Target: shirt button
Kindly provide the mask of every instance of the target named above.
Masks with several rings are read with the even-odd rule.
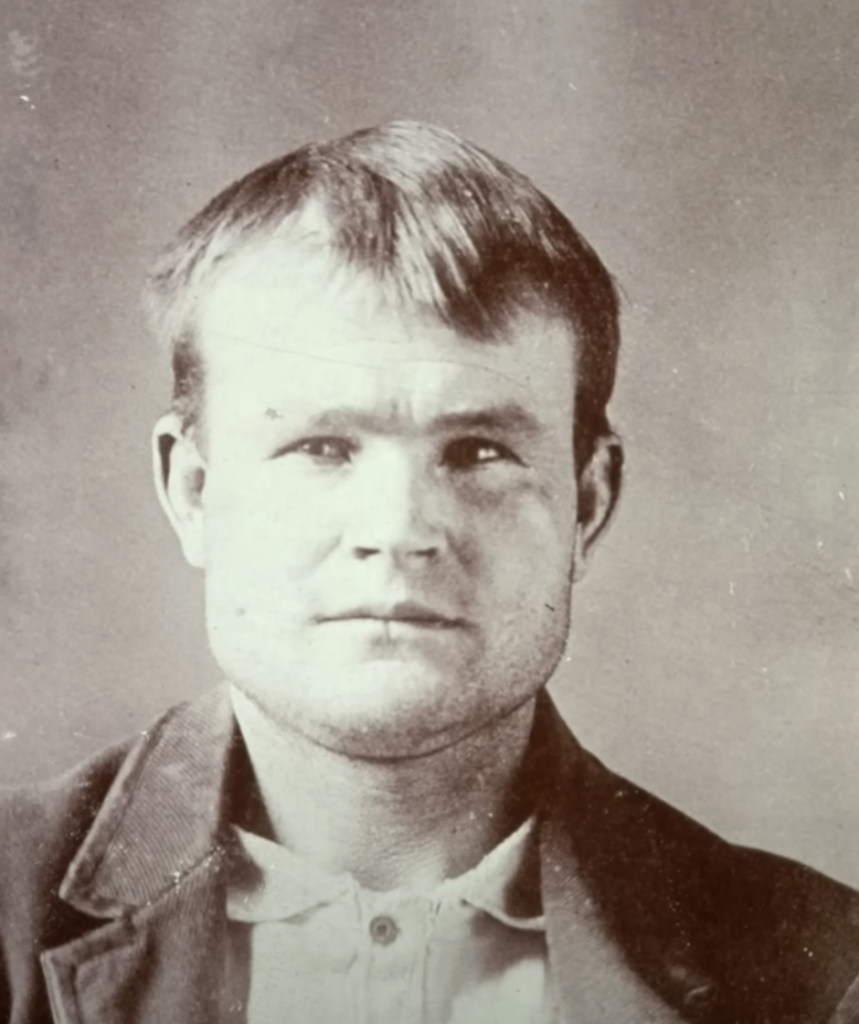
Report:
[[[396,938],[399,930],[395,922],[391,917],[382,915],[373,918],[370,923],[369,928],[370,934],[373,942],[380,945],[390,945]]]

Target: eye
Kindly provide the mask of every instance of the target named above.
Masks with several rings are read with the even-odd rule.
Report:
[[[288,452],[306,455],[315,460],[328,463],[334,463],[349,462],[354,450],[354,444],[347,439],[336,437],[316,437],[302,440],[290,446]]]
[[[445,449],[444,462],[455,470],[465,470],[501,462],[512,462],[518,464],[521,462],[509,448],[497,442],[475,437],[476,438],[462,438],[452,442]]]

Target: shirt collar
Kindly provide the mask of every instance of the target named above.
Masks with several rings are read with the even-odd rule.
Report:
[[[289,920],[319,907],[329,905],[360,892],[361,887],[351,874],[329,874],[281,845],[234,825],[232,829],[237,848],[227,892],[227,913],[230,920],[256,923],[264,921]],[[484,857],[475,867],[461,875],[444,881],[431,891],[400,890],[390,896],[423,897],[441,908],[465,904],[484,912],[508,926],[523,930],[543,930],[545,921],[539,909],[526,896],[539,890],[533,883],[533,873],[538,872],[535,818],[531,817]]]

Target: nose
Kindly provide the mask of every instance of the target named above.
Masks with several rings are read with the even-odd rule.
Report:
[[[439,558],[448,547],[448,529],[443,482],[427,467],[406,452],[388,451],[364,456],[360,470],[356,471],[348,497],[350,507],[345,510],[346,527],[345,540],[354,558],[385,557],[400,567],[429,563]]]

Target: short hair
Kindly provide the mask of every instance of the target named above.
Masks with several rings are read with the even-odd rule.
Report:
[[[226,188],[185,226],[153,266],[145,295],[153,328],[172,353],[173,407],[188,430],[200,419],[205,372],[196,329],[196,301],[215,270],[251,243],[281,236],[286,240],[309,204],[320,206],[325,224],[325,245],[337,261],[370,274],[401,301],[427,311],[469,339],[491,342],[518,313],[531,311],[563,317],[572,327],[577,348],[574,439],[577,470],[581,470],[592,455],[597,438],[611,433],[606,409],[614,386],[620,338],[618,296],[614,281],[594,251],[563,214],[527,178],[502,161],[444,129],[413,121],[360,130],[334,141],[309,144],[260,167]]]

